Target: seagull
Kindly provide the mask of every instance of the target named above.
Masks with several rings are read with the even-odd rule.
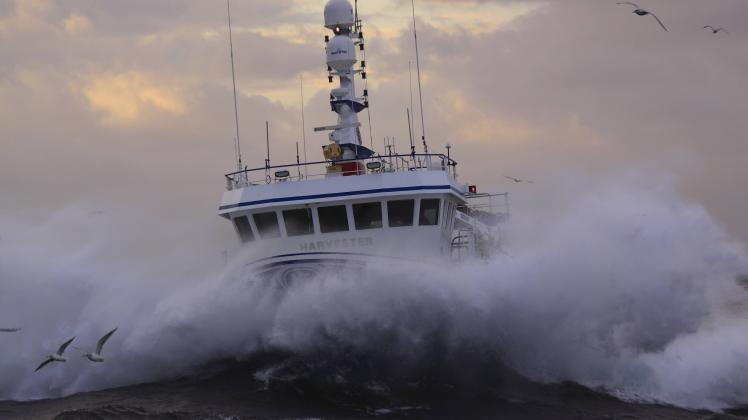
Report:
[[[116,332],[118,328],[115,328],[99,339],[94,353],[87,353],[82,356],[89,359],[90,361],[100,363],[105,361],[101,354],[104,345],[111,336]]]
[[[49,357],[36,368],[35,372],[38,371],[47,365],[53,362],[66,362],[67,360],[63,355],[68,346],[74,341],[76,337],[75,336],[61,345],[55,354],[50,355]]]
[[[528,180],[524,180],[517,178],[509,176],[505,176],[507,179],[516,183],[535,183],[532,181]]]
[[[748,275],[742,274],[744,275],[741,275],[737,276],[736,280],[739,285],[747,289],[748,289]]]
[[[717,34],[722,31],[729,35],[729,31],[723,28],[715,28],[712,26],[708,25],[703,27],[705,28],[703,29],[708,29],[712,31],[713,34]]]
[[[0,333],[12,333],[16,332],[21,331],[21,328],[0,328]]]
[[[627,2],[617,2],[618,5],[630,5],[636,8],[633,12],[639,16],[643,16],[650,15],[655,18],[662,28],[667,32],[669,31],[662,22],[655,14],[648,11],[642,8],[636,4],[631,2],[625,1]]]

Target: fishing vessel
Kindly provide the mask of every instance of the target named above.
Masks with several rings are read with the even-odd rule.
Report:
[[[325,37],[328,81],[338,85],[330,91],[330,108],[338,116],[335,124],[317,128],[315,132],[328,132],[329,143],[322,148],[320,158],[310,162],[301,162],[298,152],[295,163],[272,165],[268,154],[264,166],[252,169],[243,166],[238,151],[237,171],[225,175],[226,187],[218,214],[231,222],[241,243],[252,250],[247,266],[255,274],[283,285],[330,270],[338,273],[363,269],[369,265],[385,266],[395,263],[426,263],[436,261],[461,261],[487,259],[501,248],[501,226],[509,217],[508,195],[479,193],[476,186],[459,181],[458,164],[451,156],[451,148],[447,145],[446,154],[429,152],[425,134],[421,136],[423,150],[417,150],[410,128],[410,153],[400,154],[391,149],[378,152],[363,144],[359,114],[369,108],[368,88],[357,89],[357,81],[366,81],[365,45],[362,22],[349,0],[329,0],[324,9],[325,27],[333,33]],[[239,151],[237,114],[237,147]]]

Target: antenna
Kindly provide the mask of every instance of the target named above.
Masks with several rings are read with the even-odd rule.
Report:
[[[385,137],[385,147],[388,151],[388,155],[391,161],[392,156],[393,146],[392,142],[391,142],[389,137]]]
[[[270,122],[266,121],[266,141],[267,157],[265,162],[266,166],[266,169],[270,170],[270,154],[269,127],[269,123]]]
[[[233,44],[231,24],[230,4],[230,0],[227,0],[227,9],[230,45],[230,52],[232,76],[235,119],[236,132],[235,145],[235,149],[237,164],[237,172],[242,171],[242,163],[241,150],[240,137],[238,113],[238,108],[237,93],[234,60]]]
[[[368,77],[364,81],[364,88],[368,123],[368,127],[370,139],[370,148],[373,149],[373,130],[371,122],[371,114],[370,105],[368,97]],[[354,28],[358,30],[362,47],[362,59],[365,63],[366,59],[366,49],[363,49],[362,25],[359,20],[358,9],[358,0],[354,0]]]
[[[305,168],[304,166],[305,177],[308,177],[307,155],[306,136],[305,119],[305,115],[304,90],[303,79],[303,75],[304,74],[300,75],[301,89],[301,107],[302,127],[303,149],[304,154],[304,158]]]
[[[410,109],[406,108],[408,124],[410,139],[411,152],[411,156],[414,156],[416,152],[414,142],[412,127],[411,116]]]
[[[370,140],[370,146],[373,150],[373,135],[371,119],[371,114],[370,107],[368,104],[368,96],[367,98],[367,113],[369,130]],[[365,82],[365,87],[368,93],[368,82],[369,81]]]
[[[409,84],[410,104],[410,108],[411,112],[414,112],[413,98],[413,94],[412,71],[412,61],[409,61]],[[414,148],[413,139],[414,136],[412,124],[409,125],[411,131],[410,133],[411,141],[411,145],[412,149]]]
[[[412,6],[413,25],[416,57],[417,70],[418,80],[418,85],[420,105],[420,110],[422,126],[422,139],[425,153],[428,154],[428,148],[426,140],[425,125],[425,120],[423,110],[423,105],[422,90],[421,79],[420,64],[418,42],[417,34],[417,30],[415,14],[415,8],[414,4],[415,0],[411,0]]]
[[[296,142],[296,153],[297,167],[299,180],[303,179],[302,178],[300,163],[299,146],[299,142]]]

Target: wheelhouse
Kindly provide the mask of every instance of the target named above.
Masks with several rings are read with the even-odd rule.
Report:
[[[341,233],[346,232],[368,232],[393,229],[424,229],[452,231],[454,223],[454,215],[457,205],[457,200],[436,195],[415,197],[395,197],[391,199],[364,199],[292,206],[286,206],[258,209],[254,211],[237,211],[230,216],[237,234],[243,244],[266,240]]]

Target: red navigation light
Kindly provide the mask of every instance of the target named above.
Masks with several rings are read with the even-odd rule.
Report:
[[[469,193],[473,194],[477,194],[477,186],[475,185],[470,185],[469,188]]]

